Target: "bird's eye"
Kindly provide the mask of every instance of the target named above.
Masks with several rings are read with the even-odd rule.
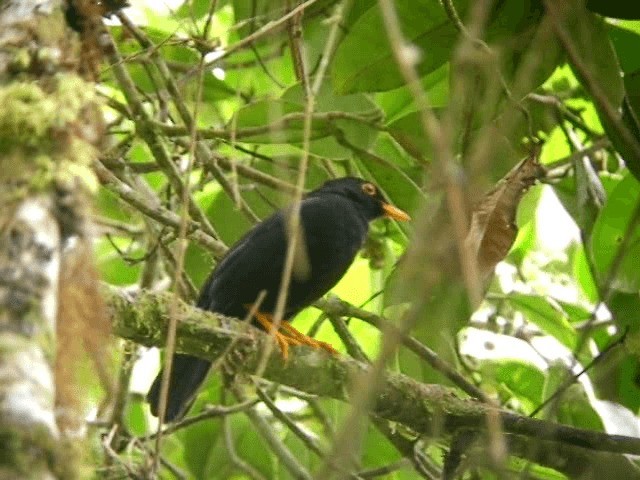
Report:
[[[361,188],[364,193],[370,196],[374,196],[377,194],[377,190],[375,186],[373,184],[369,183],[363,183]]]

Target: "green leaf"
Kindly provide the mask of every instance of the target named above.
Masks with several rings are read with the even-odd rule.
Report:
[[[232,126],[236,131],[236,138],[241,141],[245,141],[253,143],[300,143],[303,139],[303,122],[302,115],[304,110],[298,103],[282,100],[261,100],[243,107],[237,111]],[[327,122],[319,121],[313,121],[310,138],[317,138],[329,135],[330,131]],[[283,124],[282,117],[290,114],[298,114],[298,118]]]
[[[613,191],[596,219],[589,247],[589,251],[594,263],[595,270],[599,281],[603,282],[609,277],[613,262],[622,244],[626,232],[632,219],[633,212],[637,207],[640,200],[640,183],[627,171],[624,178]],[[628,247],[612,280],[613,287],[625,292],[636,292],[640,286],[640,228],[636,225],[628,242]]]
[[[582,385],[578,383],[571,386],[563,392],[555,410],[556,417],[558,422],[564,424],[586,429],[598,431],[604,431],[604,425],[596,410],[592,406],[589,398]],[[556,392],[571,374],[567,369],[565,365],[552,365],[549,371],[545,382],[544,391],[544,398],[548,398]]]
[[[225,449],[222,434],[222,426],[219,420],[198,422],[169,436],[182,445],[184,463],[194,478],[207,478],[211,462],[215,462],[218,469],[223,469],[228,460],[228,456]],[[206,404],[221,404],[219,376],[210,375],[209,379],[199,391],[193,406],[189,412],[198,412]]]
[[[612,315],[616,325],[623,329],[628,328],[633,333],[640,331],[640,319],[636,313],[640,310],[640,299],[637,291],[632,292],[614,291],[610,296],[607,302],[607,306]],[[640,349],[630,345],[631,342],[627,342],[627,347],[628,351],[640,354]]]
[[[595,304],[599,299],[599,295],[596,282],[592,274],[585,248],[581,245],[573,251],[572,259],[573,275],[586,298],[591,302]],[[574,316],[571,315],[571,321],[575,321]]]
[[[622,117],[624,123],[636,138],[640,138],[640,90],[640,62],[638,58],[637,52],[640,47],[640,32],[636,29],[626,28],[612,25],[608,25],[608,29],[610,38],[618,56],[622,70],[624,74],[623,80],[626,93],[625,103],[623,104]]]
[[[107,282],[114,285],[129,285],[135,283],[138,279],[141,268],[141,262],[134,263],[125,260],[122,255],[115,251],[112,245],[112,242],[118,247],[123,254],[133,260],[142,258],[144,254],[142,249],[128,238],[112,237],[111,240],[102,237],[97,243],[95,250],[98,261],[97,265],[102,279]]]
[[[331,71],[333,87],[338,93],[346,93],[358,91],[381,91],[388,90],[401,86],[405,81],[398,70],[387,38],[386,31],[379,8],[373,7],[360,16],[338,48],[334,60]],[[458,35],[456,28],[448,19],[439,1],[435,0],[401,0],[393,3],[402,26],[403,34],[407,40],[417,46],[422,51],[422,59],[416,67],[420,75],[428,74],[447,62]]]
[[[573,351],[577,343],[577,334],[575,330],[569,322],[566,313],[562,311],[560,307],[551,303],[547,298],[539,296],[517,293],[511,293],[503,299],[514,307],[513,308],[523,313],[526,319],[535,325],[543,332],[553,337],[568,348]]]
[[[600,18],[584,9],[581,1],[560,3],[566,10],[562,12],[562,27],[569,35],[573,46],[578,53],[580,63],[587,71],[592,80],[606,96],[611,105],[616,108],[621,104],[624,93],[624,89],[620,72],[620,67],[616,54],[609,37],[605,22]],[[573,71],[584,85],[585,81],[579,68],[572,64]]]
[[[269,22],[280,19],[291,7],[287,0],[232,0],[236,23],[240,26],[239,33],[244,37],[254,32]],[[336,0],[319,0],[304,11],[303,20],[313,19],[318,16],[322,16],[331,11],[331,6]],[[269,41],[273,42],[273,38],[269,36],[264,36],[257,41],[260,42]]]
[[[458,336],[460,344],[460,354],[476,366],[482,377],[482,381],[501,389],[507,389],[509,395],[517,397],[526,410],[535,408],[541,401],[545,375],[544,368],[544,363],[530,345],[523,340],[504,334],[499,334],[484,330],[469,327],[462,330]]]
[[[202,89],[202,101],[207,102],[213,102],[232,97],[239,96],[235,89],[231,88],[228,84],[214,76],[212,73],[208,72],[204,75]],[[195,75],[193,80],[187,83],[194,91],[192,98],[195,98],[197,75]]]
[[[316,98],[314,113],[311,129],[311,139],[310,152],[314,155],[326,158],[339,159],[349,158],[352,154],[352,149],[369,149],[379,132],[374,123],[383,115],[380,110],[366,95],[360,94],[339,96],[333,94],[327,86],[321,89]],[[301,85],[296,85],[285,91],[280,100],[265,100],[248,105],[237,112],[233,125],[237,130],[237,136],[239,140],[255,143],[293,144],[301,145],[304,138],[304,122],[305,98]]]
[[[404,86],[384,92],[376,93],[375,98],[377,103],[385,112],[387,122],[391,122],[407,114],[417,111],[417,107],[414,102],[413,96],[408,86]],[[421,78],[421,85],[427,96],[431,107],[437,108],[446,106],[449,100],[449,64],[447,63],[434,71]]]
[[[208,13],[210,8],[211,2],[210,0],[185,0],[180,7],[176,9],[174,15],[179,18],[199,19]],[[227,2],[224,0],[219,0],[216,5],[218,10]]]

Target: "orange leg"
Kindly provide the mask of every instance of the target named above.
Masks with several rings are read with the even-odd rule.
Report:
[[[266,331],[273,335],[281,351],[283,357],[285,361],[288,359],[288,349],[289,345],[298,345],[301,343],[295,339],[285,336],[276,329],[270,314],[265,314],[261,312],[256,312],[255,315],[256,320],[261,324]]]
[[[266,331],[273,335],[282,353],[283,359],[288,360],[288,349],[289,345],[307,345],[313,348],[319,349],[323,349],[333,354],[338,353],[332,346],[325,342],[319,341],[301,333],[286,321],[283,321],[280,326],[285,333],[281,333],[276,329],[271,315],[260,312],[255,313],[256,320],[261,324]]]
[[[304,334],[299,331],[288,322],[284,321],[280,327],[287,332],[290,337],[297,339],[301,343],[317,349],[323,349],[333,354],[339,353],[329,344],[325,342],[317,340]]]

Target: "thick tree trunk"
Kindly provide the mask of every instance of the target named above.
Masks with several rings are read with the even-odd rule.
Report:
[[[86,245],[85,207],[87,195],[95,181],[89,168],[101,130],[91,86],[69,69],[78,66],[73,48],[75,35],[66,27],[62,1],[0,0],[0,206],[0,360],[0,478],[72,478],[76,476],[73,450],[66,441],[65,429],[70,425],[61,423],[55,370],[56,332],[60,319],[59,279],[70,252],[75,250],[74,245]]]
[[[55,397],[52,363],[54,342],[58,279],[60,260],[60,236],[56,218],[52,215],[50,201],[45,195],[23,201],[10,218],[5,218],[0,241],[0,443],[2,447],[0,457],[0,478],[20,478],[27,475],[37,478],[53,478],[51,459],[56,457],[55,450],[59,437],[54,411]]]

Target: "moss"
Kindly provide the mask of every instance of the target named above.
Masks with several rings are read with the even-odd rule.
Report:
[[[73,152],[77,161],[64,160],[57,163],[56,171],[54,175],[56,184],[65,191],[74,191],[79,185],[91,194],[96,194],[99,186],[99,184],[94,172],[85,162],[87,159],[91,160],[95,155],[94,149],[85,142],[77,141],[79,149]],[[86,148],[87,152],[81,152],[82,147]],[[90,152],[93,156],[88,156]]]
[[[47,132],[56,114],[56,105],[39,86],[33,83],[14,83],[0,89],[0,104],[4,106],[0,112],[0,151],[8,150],[17,145],[36,146]]]
[[[13,148],[19,146],[41,149],[50,145],[55,131],[65,131],[78,117],[84,107],[95,99],[93,89],[87,87],[87,83],[77,76],[72,74],[59,74],[51,79],[46,90],[39,84],[32,82],[16,82],[0,88],[0,103],[3,107],[0,111],[0,151],[9,151]]]
[[[27,48],[20,48],[13,52],[13,55],[11,61],[11,70],[15,72],[21,72],[26,71],[29,67],[31,63],[31,54]]]
[[[51,123],[51,127],[58,128],[65,127],[67,124],[76,120],[82,110],[86,105],[95,101],[95,94],[92,87],[87,84],[83,79],[74,74],[65,73],[67,74],[60,74],[55,77],[55,87],[52,93],[53,100],[59,109],[55,121]]]
[[[41,83],[17,82],[0,88],[0,154],[0,181],[10,181],[15,188],[11,195],[20,197],[29,192],[46,190],[54,184],[59,191],[72,192],[80,190],[95,194],[99,183],[90,165],[96,155],[95,147],[81,138],[82,130],[87,123],[86,114],[94,106],[96,98],[92,88],[77,75],[67,73],[54,76]]]
[[[20,478],[42,478],[44,472],[50,471],[53,464],[52,460],[55,456],[56,442],[47,432],[27,432],[23,430],[16,430],[8,428],[3,428],[0,424],[0,445],[4,446],[0,450],[0,470],[10,471]]]

